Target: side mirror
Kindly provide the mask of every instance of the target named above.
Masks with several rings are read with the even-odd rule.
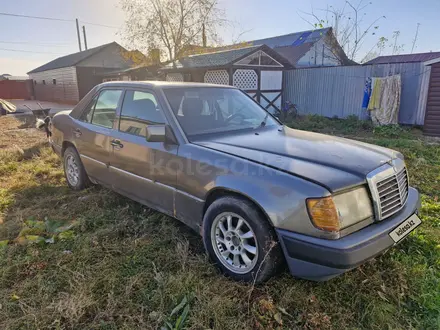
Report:
[[[158,125],[147,125],[146,128],[146,140],[149,142],[166,142],[174,144],[177,144],[176,140],[173,133],[172,133],[171,129],[168,125],[160,124]]]

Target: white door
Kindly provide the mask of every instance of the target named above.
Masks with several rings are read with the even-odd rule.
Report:
[[[260,92],[260,104],[264,107],[270,112],[273,113],[277,110],[281,110],[282,104],[282,99],[281,101],[282,93],[282,71],[278,70],[264,71],[262,69],[261,73]]]

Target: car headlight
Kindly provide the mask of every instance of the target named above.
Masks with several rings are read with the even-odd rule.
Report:
[[[373,217],[373,207],[367,189],[364,187],[360,187],[343,193],[321,198],[313,198],[307,199],[307,206],[311,220],[317,228],[331,232],[337,232],[369,218]]]

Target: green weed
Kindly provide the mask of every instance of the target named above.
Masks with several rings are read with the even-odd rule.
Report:
[[[7,329],[159,329],[163,327],[197,329],[438,329],[440,325],[440,203],[440,146],[426,141],[413,129],[404,138],[396,138],[394,133],[373,131],[370,124],[351,117],[348,121],[308,116],[293,123],[298,128],[354,137],[363,141],[399,150],[405,155],[411,182],[422,193],[421,226],[401,244],[362,266],[328,282],[317,283],[296,279],[284,272],[262,285],[256,286],[234,282],[222,276],[206,258],[200,237],[177,221],[100,187],[93,187],[81,192],[70,191],[66,186],[60,161],[45,144],[25,154],[13,149],[2,153],[0,171],[8,171],[8,175],[0,175],[0,329]],[[18,245],[14,241],[20,234],[47,238],[59,231],[53,243]]]

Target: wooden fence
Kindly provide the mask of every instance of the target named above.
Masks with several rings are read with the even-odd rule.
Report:
[[[0,83],[0,98],[5,99],[29,99],[33,98],[33,89],[32,80],[17,81],[15,80],[2,80]]]

